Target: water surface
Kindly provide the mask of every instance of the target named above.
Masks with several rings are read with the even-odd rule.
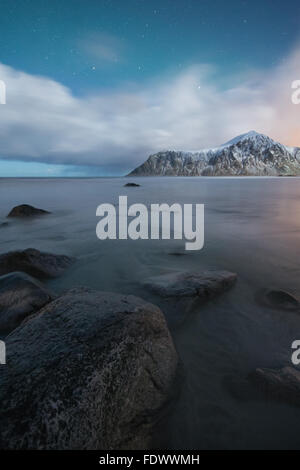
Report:
[[[175,270],[201,270],[210,267],[238,272],[238,282],[233,290],[200,308],[179,327],[174,327],[171,319],[167,317],[185,372],[179,398],[168,419],[159,426],[155,446],[173,449],[266,448],[300,448],[300,409],[287,405],[263,401],[236,401],[224,386],[224,379],[227,375],[243,378],[256,367],[279,367],[290,363],[292,341],[300,338],[300,319],[297,315],[268,309],[256,303],[256,292],[263,288],[281,288],[300,296],[299,280],[300,228],[300,178],[159,178],[135,178],[142,186],[138,188],[123,188],[126,180],[122,178],[82,179],[0,179],[0,222],[14,205],[25,203],[52,211],[52,215],[33,220],[19,221],[9,220],[9,225],[0,229],[1,252],[32,247],[42,250],[76,256],[77,263],[60,278],[47,283],[57,293],[78,285],[86,285],[96,289],[134,294],[153,301],[151,294],[144,289],[141,282],[151,276]],[[189,252],[184,256],[171,256],[170,252],[184,252],[184,241],[99,241],[96,236],[96,209],[99,204],[109,202],[117,205],[119,195],[127,195],[129,203],[205,203],[205,246],[200,252]]]

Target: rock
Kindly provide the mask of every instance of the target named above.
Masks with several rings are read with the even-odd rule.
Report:
[[[249,380],[258,387],[258,388],[268,399],[272,399],[278,401],[282,401],[293,405],[300,406],[300,371],[290,366],[287,366],[281,369],[276,369],[258,368],[249,376]]]
[[[167,253],[171,256],[175,256],[178,257],[182,256],[186,256],[186,253],[184,252],[171,252]]]
[[[37,314],[31,317],[6,338],[7,366],[0,371],[0,449],[91,449],[98,450],[147,448],[150,442],[151,428],[168,399],[177,370],[177,355],[163,315],[159,308],[136,297],[94,291],[87,288],[77,288],[71,290],[47,305]]]
[[[142,285],[156,296],[154,301],[161,307],[168,320],[169,324],[175,327],[181,325],[189,314],[198,312],[204,302],[213,298],[227,290],[233,286],[237,278],[235,273],[224,271],[205,271],[196,273],[182,272],[175,272],[150,278]]]
[[[199,273],[179,272],[171,273],[158,276],[149,279],[145,284],[145,286],[157,294],[164,297],[197,297],[204,300],[212,298],[233,286],[237,278],[237,274],[225,271],[204,271]]]
[[[36,208],[30,205],[24,204],[14,207],[7,216],[8,217],[28,217],[39,216],[43,215],[50,214],[50,212],[42,209]]]
[[[280,310],[289,311],[300,312],[300,302],[291,294],[283,290],[274,290],[266,289],[259,292],[258,296],[258,300],[265,306],[270,308],[274,308]]]
[[[15,271],[21,271],[38,278],[51,278],[59,276],[74,262],[74,259],[68,256],[41,252],[35,249],[30,248],[22,251],[13,251],[0,255],[0,275]]]
[[[0,331],[7,333],[16,328],[24,319],[24,318],[38,310],[53,299],[52,294],[39,282],[30,276],[21,272],[15,272],[0,277]]]
[[[140,184],[134,183],[128,183],[123,186],[125,187],[140,187]]]
[[[7,222],[3,222],[1,223],[0,224],[0,228],[3,228],[8,226],[10,224]]]

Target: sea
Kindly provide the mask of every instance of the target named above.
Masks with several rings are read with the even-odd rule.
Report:
[[[178,271],[197,272],[211,268],[235,272],[239,276],[236,285],[223,295],[200,306],[179,325],[173,322],[169,312],[166,316],[182,365],[178,394],[176,399],[155,430],[154,447],[164,449],[300,449],[300,408],[266,398],[238,397],[227,386],[228,378],[243,382],[250,372],[259,367],[277,368],[291,365],[292,342],[300,338],[300,314],[270,308],[259,301],[259,293],[264,289],[281,289],[300,297],[300,179],[296,177],[142,177],[138,178],[48,178],[0,178],[0,223],[8,220],[8,225],[0,228],[0,252],[29,248],[75,256],[76,263],[60,277],[47,282],[47,286],[58,294],[76,286],[88,286],[97,290],[136,295],[153,302],[153,295],[144,287],[144,281],[153,276]],[[97,216],[96,209],[100,204],[110,203],[118,207],[119,196],[128,196],[128,204],[143,203],[148,207],[152,204],[204,204],[205,236],[204,247],[198,251],[185,251],[185,240],[99,240],[96,235]],[[50,211],[48,216],[25,220],[6,219],[6,215],[14,206],[25,203]],[[123,187],[128,181],[139,183],[140,187]]]

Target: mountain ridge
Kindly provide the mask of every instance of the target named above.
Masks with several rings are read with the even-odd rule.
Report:
[[[261,176],[300,175],[300,148],[286,146],[278,142],[263,134],[253,131],[249,131],[230,140],[224,144],[218,147],[196,151],[183,151],[167,150],[150,155],[144,163],[133,170],[126,176]]]

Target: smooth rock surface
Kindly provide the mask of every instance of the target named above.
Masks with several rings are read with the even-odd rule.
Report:
[[[7,365],[0,373],[0,449],[127,449],[147,448],[150,441],[150,431],[153,423],[168,400],[177,368],[177,355],[163,315],[159,308],[136,297],[94,291],[87,288],[75,288],[50,303],[39,312],[31,317],[6,338]]]
[[[36,208],[30,205],[25,204],[14,207],[7,216],[8,217],[29,217],[45,215],[50,214],[50,212],[42,209]]]
[[[74,261],[74,259],[65,255],[47,253],[31,248],[21,251],[13,251],[0,255],[0,275],[6,274],[10,272],[21,271],[38,278],[52,278],[60,276]]]
[[[269,399],[286,402],[293,405],[300,406],[300,370],[290,366],[287,366],[281,369],[277,369],[257,368],[249,377],[250,381],[257,386],[260,391]]]
[[[226,271],[212,271],[207,271],[191,273],[187,272],[176,272],[150,278],[145,284],[145,286],[157,294],[164,297],[196,297],[201,298],[204,300],[211,298],[223,292],[233,286],[238,276],[234,273]]]
[[[283,311],[300,312],[300,303],[297,298],[290,293],[286,291],[282,290],[270,289],[265,289],[260,292],[258,296],[259,301],[265,306],[279,310]]]
[[[15,272],[0,277],[0,331],[8,333],[14,329],[29,315],[35,312],[53,299],[53,295],[38,281],[25,273],[19,272]]]

